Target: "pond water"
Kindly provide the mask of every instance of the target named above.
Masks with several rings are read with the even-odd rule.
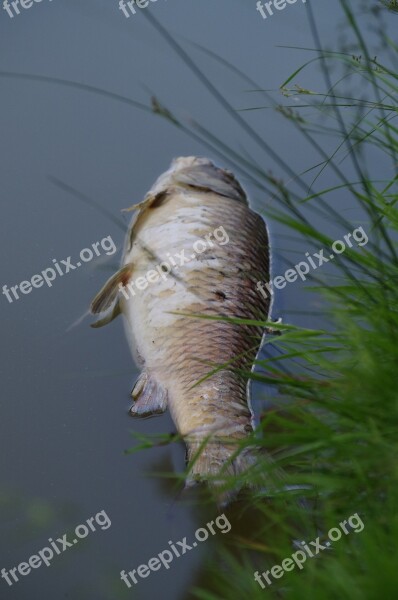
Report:
[[[169,414],[139,422],[128,417],[129,391],[137,376],[120,319],[105,328],[93,331],[87,319],[73,327],[105,280],[117,267],[128,218],[120,210],[140,201],[157,176],[166,169],[174,156],[207,155],[222,166],[232,166],[159,116],[110,97],[48,81],[1,76],[0,81],[2,216],[0,223],[2,255],[1,285],[14,286],[55,265],[54,258],[64,271],[52,281],[9,301],[4,293],[0,300],[2,326],[1,513],[1,568],[12,569],[56,539],[105,510],[112,526],[92,532],[74,547],[10,585],[2,578],[0,597],[21,600],[49,598],[100,600],[161,598],[167,600],[189,598],[192,584],[205,581],[200,575],[204,559],[211,551],[214,538],[139,581],[130,589],[120,581],[120,571],[135,569],[170,546],[167,542],[193,538],[194,530],[217,516],[217,508],[202,510],[193,500],[181,501],[170,481],[155,474],[184,468],[184,447],[166,446],[129,455],[124,452],[136,443],[131,433],[173,433],[175,428]],[[246,150],[264,169],[286,178],[279,164],[259,149],[197,78],[143,12],[148,11],[185,50],[236,109],[264,105],[264,100],[230,69],[199,49],[196,43],[225,59],[266,89],[274,90],[312,54],[282,46],[314,48],[306,4],[300,0],[263,17],[254,0],[159,0],[144,8],[120,10],[118,0],[35,2],[28,8],[0,10],[0,71],[62,79],[97,87],[149,106],[151,94],[182,119],[193,118],[237,151]],[[239,113],[281,158],[298,174],[321,161],[318,155],[281,115],[271,108]],[[299,281],[278,292],[272,315],[298,325],[312,326],[322,324],[320,298],[307,292],[308,282]],[[345,34],[337,1],[317,0],[313,8],[323,44],[334,49]],[[283,235],[282,226],[269,219],[275,275],[307,250]],[[66,273],[67,256],[75,263],[81,250],[107,238],[97,257]],[[251,182],[239,177],[256,209],[266,216],[272,201],[255,189]],[[336,195],[336,206],[356,227],[359,215],[342,193]],[[306,88],[321,88],[319,68],[302,75]],[[319,182],[324,189],[336,182],[327,169]],[[348,233],[330,224],[319,223],[329,235]],[[120,220],[121,226],[94,208],[93,201]],[[264,390],[255,387],[256,405],[264,399]],[[384,165],[376,165],[382,178]]]

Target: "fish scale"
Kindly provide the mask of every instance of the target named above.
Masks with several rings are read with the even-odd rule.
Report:
[[[222,473],[243,473],[255,460],[255,450],[247,449],[236,456],[237,443],[252,432],[253,415],[250,404],[249,373],[260,347],[264,331],[261,327],[236,324],[226,319],[233,318],[268,320],[270,300],[256,292],[256,282],[269,280],[269,244],[266,226],[261,217],[249,208],[244,191],[231,173],[216,167],[208,159],[186,157],[174,160],[169,170],[160,177],[137,208],[128,234],[121,270],[107,282],[92,304],[93,312],[111,311],[111,316],[102,320],[107,323],[120,312],[124,315],[126,330],[135,359],[142,373],[132,393],[135,402],[130,412],[136,416],[146,416],[164,411],[168,407],[178,430],[186,442],[191,469],[187,484],[206,479],[219,481]],[[126,293],[132,280],[147,273],[183,251],[190,260],[182,265],[178,263],[172,272],[130,296]],[[192,258],[194,243],[221,229],[227,234],[228,243],[220,244],[212,237],[213,244]]]

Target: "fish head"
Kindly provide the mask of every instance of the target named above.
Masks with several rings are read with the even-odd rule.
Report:
[[[207,192],[211,192],[243,202],[247,204],[246,194],[234,176],[232,172],[218,167],[208,159],[201,157],[190,156],[188,157],[178,157],[173,160],[168,170],[161,175],[156,181],[147,195],[148,198],[157,196],[164,193],[169,192],[174,188],[189,188]]]

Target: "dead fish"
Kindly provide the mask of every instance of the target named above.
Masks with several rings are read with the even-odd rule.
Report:
[[[93,314],[108,312],[93,327],[103,326],[121,313],[125,316],[126,331],[136,364],[140,367],[141,373],[132,391],[134,403],[130,413],[135,416],[148,416],[164,412],[168,407],[178,431],[185,441],[190,468],[187,485],[203,480],[221,481],[224,476],[243,473],[256,459],[256,452],[248,448],[237,454],[238,444],[253,432],[254,418],[250,401],[250,372],[260,347],[264,332],[263,327],[231,323],[231,317],[267,321],[270,310],[270,300],[257,292],[256,281],[269,281],[269,240],[266,226],[262,218],[250,209],[245,192],[232,173],[217,167],[207,158],[183,157],[174,160],[169,169],[159,177],[142,202],[133,207],[136,211],[127,235],[121,269],[109,279],[90,305]],[[226,233],[227,242],[221,244],[220,233]]]

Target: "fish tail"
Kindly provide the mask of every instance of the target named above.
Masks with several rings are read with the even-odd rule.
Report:
[[[261,491],[266,497],[271,498],[283,493],[291,491],[296,493],[300,489],[311,489],[310,486],[294,485],[285,485],[286,473],[277,465],[268,453],[254,446],[247,446],[238,452],[237,446],[225,441],[212,440],[207,443],[194,442],[187,445],[188,449],[189,472],[186,479],[185,488],[189,488],[206,481],[216,497],[217,503],[220,508],[225,507],[237,498],[240,491],[245,487]],[[257,465],[259,468],[248,478],[248,471]],[[301,506],[305,506],[305,498],[299,496],[298,501]]]
[[[206,443],[193,442],[188,444],[188,458],[189,472],[186,481],[185,487],[189,488],[206,481],[216,494],[219,505],[225,506],[231,502],[245,485],[244,476],[247,471],[257,463],[258,456],[255,448],[247,447],[238,453],[236,445],[223,441],[216,441],[212,440]]]

